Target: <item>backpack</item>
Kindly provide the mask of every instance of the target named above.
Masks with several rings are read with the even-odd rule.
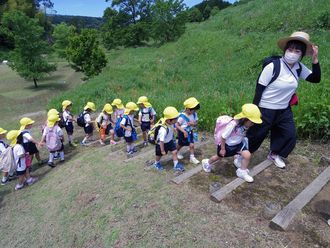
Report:
[[[78,126],[83,127],[85,127],[86,123],[85,122],[84,116],[89,112],[85,112],[84,114],[84,111],[78,116],[77,121]]]
[[[55,125],[51,128],[49,128],[49,131],[46,137],[46,146],[48,150],[49,151],[51,152],[56,151],[60,149],[62,145],[62,143],[59,137],[56,132],[56,129],[57,125]]]
[[[194,142],[197,142],[198,141],[197,134],[197,129],[195,125],[194,127],[190,127],[191,130],[185,130],[188,134],[188,138],[187,138],[189,143],[191,143],[192,142],[191,137],[191,133],[193,134],[193,138],[192,136]],[[189,123],[192,120],[182,111],[184,110],[182,110],[179,116],[180,117],[184,119]],[[196,118],[196,113],[193,114],[194,118]]]
[[[64,119],[63,114],[64,111],[59,114],[60,121],[59,119],[58,125],[60,128],[64,128],[66,125],[66,123]]]
[[[120,125],[120,123],[124,117],[127,121],[129,119],[127,115],[124,115],[124,116],[117,119],[116,122],[114,130],[116,136],[119,137],[124,137],[125,131]],[[131,124],[132,130],[133,128]]]
[[[148,114],[149,117],[147,118],[150,120],[152,120],[152,117],[151,112],[153,108],[151,107],[148,108],[148,112],[146,112],[146,113],[141,110],[142,116],[144,114]],[[155,116],[155,121],[156,119],[156,114]]]
[[[216,122],[215,133],[214,132],[215,145],[217,145],[217,146],[222,143],[221,142],[222,135],[227,125],[228,124],[232,121],[235,121],[235,125],[237,125],[238,124],[236,120],[231,117],[227,115],[223,115],[223,116],[218,117]],[[233,131],[230,136],[237,135],[244,136],[244,134],[236,133],[238,132]]]
[[[163,127],[167,129],[167,135],[169,131],[167,127],[164,126],[165,121],[164,118],[161,118],[150,130],[147,135],[148,142],[155,145],[157,144],[157,138],[160,128]]]
[[[280,58],[283,58],[280,56],[270,56],[264,60],[262,70],[268,65],[268,64],[273,63],[274,65],[273,71],[272,78],[269,83],[268,85],[269,85],[277,79],[280,73]],[[298,61],[299,67],[297,70],[298,77],[298,79],[301,72],[302,68],[300,63]],[[262,73],[260,73],[257,80],[257,85],[261,74]]]
[[[13,171],[17,169],[17,165],[15,162],[13,152],[13,148],[12,146],[8,146],[5,151],[1,153],[0,158],[0,170],[4,172],[8,172]]]

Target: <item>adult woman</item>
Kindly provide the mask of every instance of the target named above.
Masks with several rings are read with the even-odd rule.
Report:
[[[302,32],[295,32],[289,37],[280,38],[277,42],[278,47],[284,52],[284,56],[280,59],[280,72],[276,80],[269,84],[273,75],[274,63],[268,64],[262,72],[259,78],[253,103],[259,106],[262,116],[262,124],[252,126],[248,131],[247,136],[249,139],[249,149],[251,153],[257,150],[270,131],[271,131],[271,143],[270,145],[271,151],[267,158],[276,164],[280,168],[285,168],[285,164],[281,157],[286,158],[294,148],[296,143],[296,137],[295,126],[293,116],[291,109],[290,102],[298,86],[298,79],[300,78],[313,83],[319,83],[321,79],[321,71],[318,59],[318,47],[313,45],[309,40],[309,34]],[[299,62],[304,56],[311,56],[313,64],[311,72],[305,65]]]

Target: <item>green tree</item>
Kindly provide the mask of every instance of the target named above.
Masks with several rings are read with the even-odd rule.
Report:
[[[77,18],[78,17],[74,17],[70,20],[69,25],[70,26],[74,26],[78,32],[79,28],[79,22]]]
[[[86,76],[81,80],[86,80],[95,76],[99,74],[106,65],[107,61],[105,54],[101,48],[100,49],[99,43],[95,40],[98,38],[98,34],[96,30],[82,29],[81,34],[75,34],[75,36],[69,38],[69,45],[67,48],[66,53],[70,60],[70,65],[75,71],[79,72],[83,72]]]
[[[214,16],[219,13],[220,10],[219,9],[216,5],[214,8],[213,6],[212,12],[211,10],[210,16]]]
[[[187,21],[187,14],[185,10],[186,9],[185,5],[182,0],[156,0],[154,5],[152,7],[153,12],[152,13],[152,20],[153,18],[152,27],[152,35],[154,39],[159,41],[163,43],[164,42],[174,41],[174,39],[181,36],[185,31],[185,24]]]
[[[190,9],[189,10],[188,18],[189,22],[201,22],[203,19],[203,17],[199,9],[195,7],[194,7]]]
[[[84,17],[81,17],[80,20],[80,25],[81,29],[85,29],[86,27],[86,22]]]
[[[15,43],[15,49],[10,53],[12,61],[10,61],[9,66],[12,69],[17,71],[18,75],[27,80],[33,79],[35,87],[37,87],[37,80],[43,78],[45,74],[50,74],[58,69],[56,64],[48,64],[41,55],[46,54],[50,51],[46,41],[41,40],[41,36],[43,35],[44,29],[38,25],[38,19],[31,19],[22,12],[20,11],[14,10],[11,14],[5,13],[1,22],[2,25],[7,28],[11,28]]]
[[[205,20],[209,18],[210,16],[210,14],[212,10],[210,6],[208,5],[210,4],[207,4],[204,10],[203,15],[203,16]]]
[[[63,23],[57,25],[53,25],[54,30],[53,35],[53,36],[56,40],[53,46],[54,46],[56,52],[60,58],[64,58],[68,60],[69,62],[68,54],[67,56],[66,49],[69,45],[69,37],[74,35],[74,32],[76,28],[73,26],[68,26],[65,22],[61,22]]]

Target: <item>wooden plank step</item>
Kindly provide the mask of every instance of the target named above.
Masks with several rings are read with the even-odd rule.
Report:
[[[198,166],[188,171],[173,179],[172,181],[177,184],[181,183],[182,181],[187,179],[188,178],[201,171],[202,169],[202,165],[198,165]]]
[[[126,151],[127,149],[127,147],[125,147],[123,148],[113,152],[109,153],[109,155],[112,155],[117,153],[121,151]],[[139,145],[143,144],[144,141],[142,141],[140,142],[135,144],[135,146],[139,146]]]
[[[148,155],[156,151],[154,150],[156,149],[154,149],[147,151],[148,152],[141,153],[131,158],[129,158],[125,160],[124,161],[124,162],[128,162],[135,159],[140,158],[146,155]]]
[[[312,182],[293,200],[276,215],[271,221],[269,225],[271,228],[276,229],[281,231],[285,231],[289,224],[297,213],[320,191],[330,179],[330,165]]]
[[[200,143],[196,143],[195,145],[195,149],[196,149],[212,141],[211,140],[211,139],[207,140],[206,140]],[[160,163],[163,164],[168,162],[172,160],[173,160],[172,155],[173,154],[168,154],[170,155],[166,158],[162,160],[160,160]],[[182,155],[189,152],[190,150],[189,146],[187,149],[186,147],[186,149],[182,151],[182,149],[180,152]],[[148,171],[149,170],[154,166],[153,163],[152,165],[146,166],[144,169]]]
[[[219,190],[215,192],[211,195],[211,200],[218,203],[228,194],[233,190],[240,186],[241,185],[245,182],[245,180],[240,178],[236,178],[236,179],[226,185]],[[272,164],[272,162],[268,160],[263,161],[263,162],[251,169],[249,175],[253,177],[265,169]]]

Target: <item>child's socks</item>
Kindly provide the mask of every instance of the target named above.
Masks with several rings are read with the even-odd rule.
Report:
[[[55,153],[50,153],[49,156],[49,162],[53,162],[54,157]]]
[[[64,157],[64,151],[62,151],[61,150],[60,155],[62,161],[65,160]]]

